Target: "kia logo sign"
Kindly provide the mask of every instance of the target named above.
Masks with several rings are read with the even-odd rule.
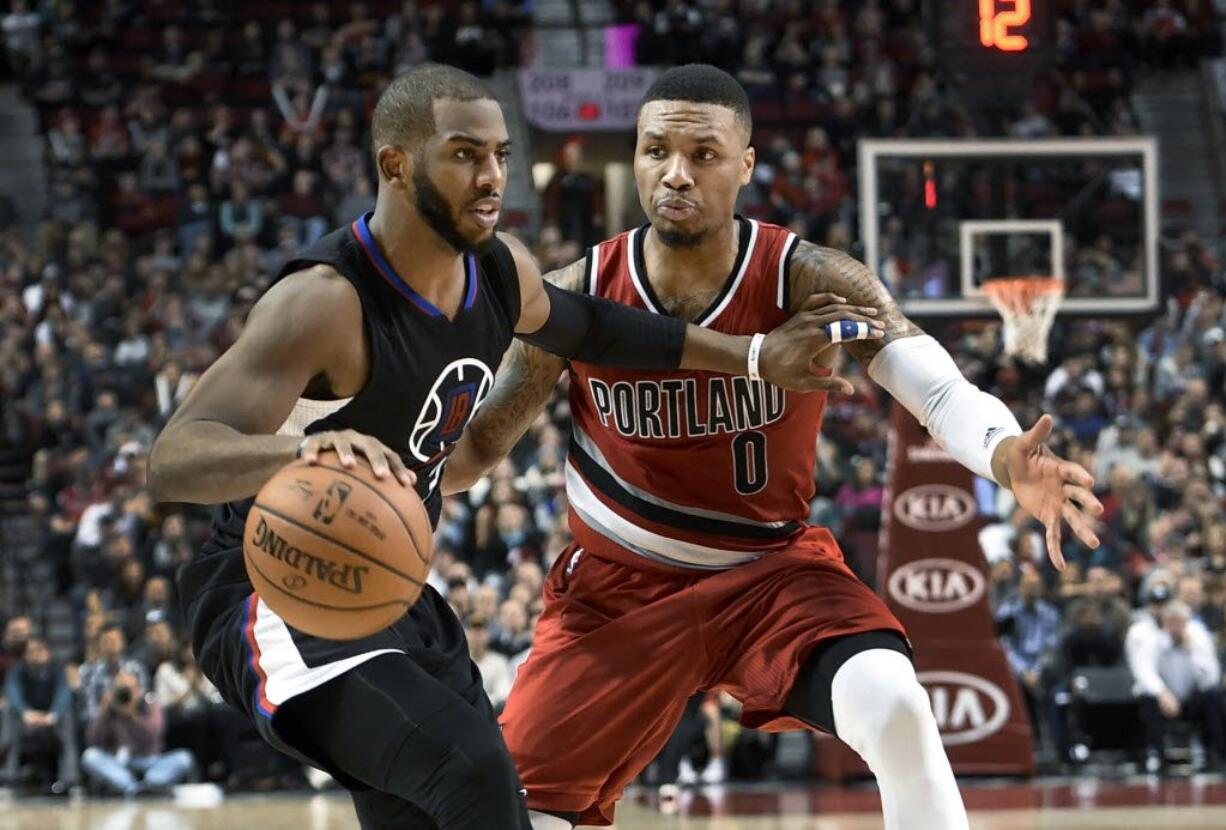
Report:
[[[890,596],[901,605],[914,611],[932,613],[952,613],[975,605],[985,592],[986,581],[982,573],[972,565],[954,559],[930,558],[910,562],[895,570],[889,577],[887,585]]]
[[[916,530],[934,532],[955,530],[969,524],[976,514],[977,505],[972,495],[964,490],[953,486],[940,484],[927,484],[910,488],[899,495],[894,501],[894,515],[903,524]]]
[[[1009,718],[1010,708],[1006,695],[998,686],[979,676],[953,671],[918,672],[917,679],[926,687],[944,746],[953,746],[974,743],[999,731]]]

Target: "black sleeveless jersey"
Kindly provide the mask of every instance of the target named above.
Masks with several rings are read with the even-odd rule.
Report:
[[[451,320],[404,282],[380,253],[368,229],[369,214],[323,237],[285,265],[277,279],[323,262],[351,281],[359,296],[369,345],[369,374],[362,390],[330,414],[303,426],[303,434],[348,429],[371,435],[400,454],[405,464],[417,474],[416,488],[434,524],[441,510],[441,480],[445,460],[492,386],[494,375],[511,341],[521,306],[517,272],[510,250],[499,239],[481,256],[465,255],[465,289],[463,306]],[[183,605],[192,606],[207,592],[209,611],[220,612],[252,593],[241,550],[246,517],[253,499],[220,505],[215,511],[210,540],[179,576]]]

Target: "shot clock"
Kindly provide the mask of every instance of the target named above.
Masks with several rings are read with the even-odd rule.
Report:
[[[1020,92],[1049,62],[1055,51],[1054,0],[924,0],[925,19],[938,60],[947,77],[975,98]]]

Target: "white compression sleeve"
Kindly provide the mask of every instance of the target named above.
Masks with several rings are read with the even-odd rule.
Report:
[[[998,444],[1006,437],[1020,435],[1022,430],[1015,417],[1000,400],[984,392],[966,380],[948,352],[930,335],[900,338],[886,345],[869,363],[868,374],[913,414],[935,439],[953,458],[978,475],[994,481],[990,460]]]
[[[833,717],[838,737],[862,757],[877,779],[886,830],[968,830],[968,820],[956,781],[944,749],[926,691],[918,681],[908,658],[895,650],[871,649],[854,654],[834,673],[831,690]]]
[[[572,830],[573,826],[571,823],[559,817],[535,811],[530,811],[529,814],[533,830]]]

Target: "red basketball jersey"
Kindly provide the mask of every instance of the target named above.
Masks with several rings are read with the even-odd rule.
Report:
[[[573,432],[566,470],[571,529],[578,543],[587,548],[631,553],[656,562],[692,568],[725,569],[786,545],[803,530],[813,492],[817,439],[825,403],[825,393],[789,393],[768,383],[702,371],[649,372],[620,370],[572,362],[569,371]],[[798,238],[782,227],[740,218],[740,250],[724,288],[695,324],[738,336],[770,331],[788,319],[787,264]],[[665,313],[645,273],[644,226],[594,246],[588,253],[587,292],[654,313]]]

